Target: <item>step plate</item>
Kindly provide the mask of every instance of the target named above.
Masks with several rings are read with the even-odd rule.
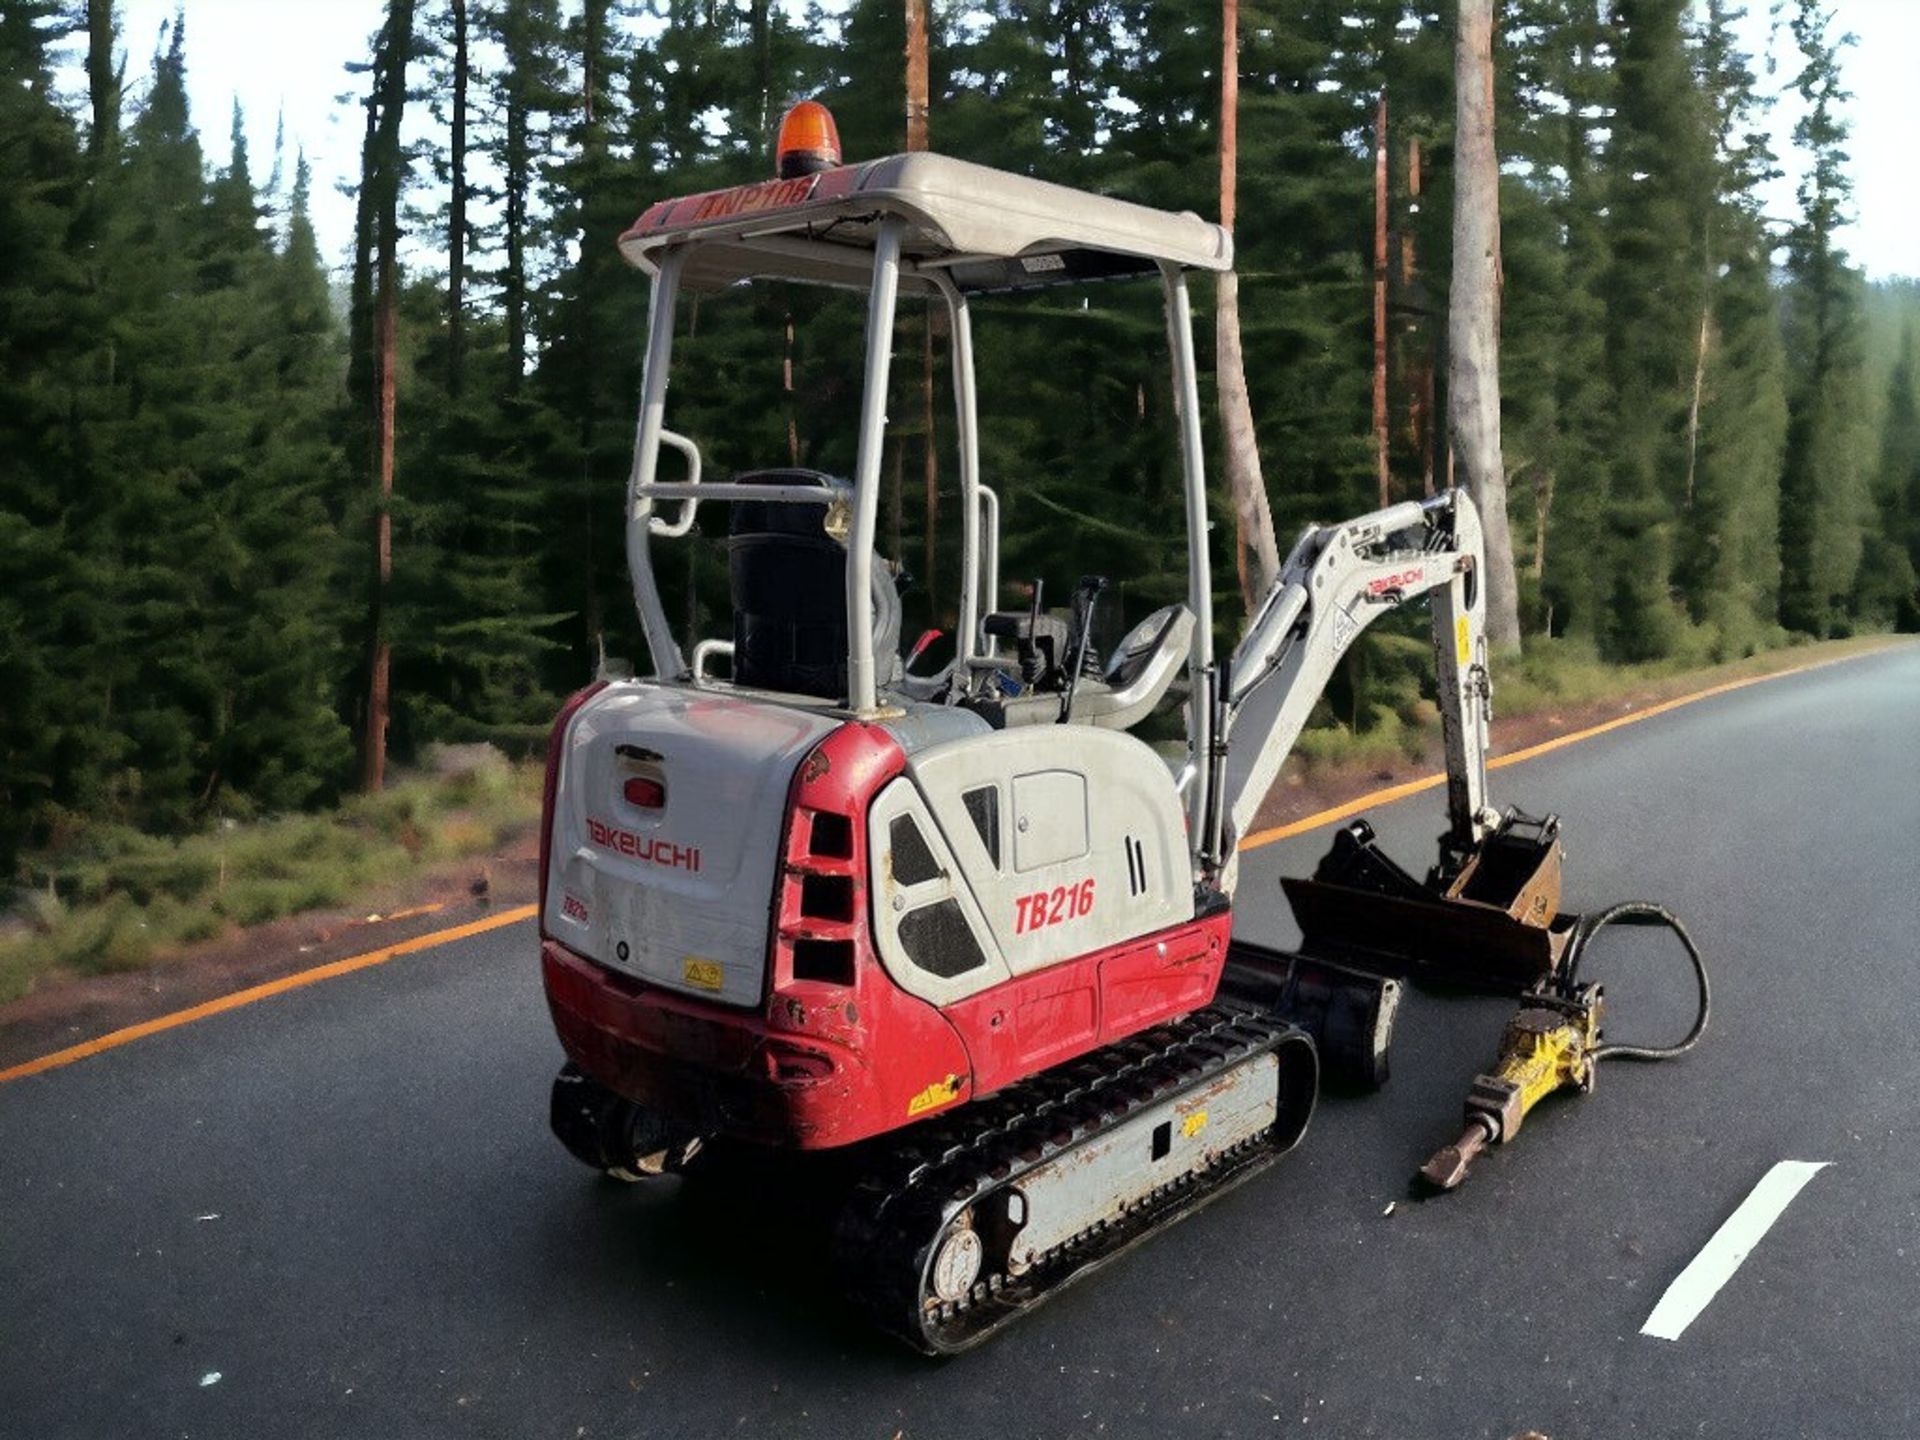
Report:
[[[1120,1126],[1035,1169],[995,1197],[1015,1235],[1007,1252],[1009,1273],[1020,1274],[1077,1235],[1123,1216],[1143,1199],[1167,1185],[1209,1168],[1228,1150],[1271,1129],[1278,1113],[1277,1060],[1269,1051],[1173,1099],[1145,1107]]]

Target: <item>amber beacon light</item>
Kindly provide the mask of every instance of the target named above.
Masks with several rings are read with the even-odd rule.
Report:
[[[782,119],[777,140],[777,176],[782,179],[790,179],[837,167],[841,162],[841,145],[834,119],[825,106],[814,100],[803,100],[794,105]]]

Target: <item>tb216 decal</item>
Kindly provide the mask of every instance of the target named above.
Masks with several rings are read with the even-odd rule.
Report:
[[[1025,933],[1082,917],[1091,913],[1094,904],[1095,880],[1090,877],[1074,885],[1061,886],[1019,897],[1016,903],[1016,933]]]

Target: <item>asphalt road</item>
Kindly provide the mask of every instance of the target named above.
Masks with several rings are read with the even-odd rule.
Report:
[[[1377,1098],[1329,1098],[1296,1154],[968,1356],[928,1364],[870,1335],[828,1295],[777,1183],[730,1204],[698,1189],[611,1187],[573,1166],[544,1130],[548,1083],[559,1058],[539,997],[530,925],[516,926],[279,997],[0,1088],[0,1433],[9,1436],[981,1436],[1553,1436],[1909,1436],[1920,1432],[1920,1048],[1911,1043],[1920,1014],[1920,648],[1749,687],[1496,773],[1496,798],[1565,817],[1571,907],[1647,895],[1676,907],[1706,948],[1717,985],[1712,1028],[1699,1050],[1671,1065],[1608,1065],[1593,1096],[1548,1103],[1452,1197],[1409,1204],[1409,1172],[1455,1129],[1463,1086],[1490,1058],[1506,1006],[1415,994],[1400,1027],[1393,1083]],[[1689,1330],[1672,1343],[1638,1333],[1661,1292],[1773,1162],[1831,1160]],[[1687,991],[1677,953],[1632,936],[1592,957],[1613,1001],[1612,1038],[1654,1040],[1684,1023]],[[1309,868],[1325,839],[1311,835],[1254,853],[1242,885],[1242,932],[1282,945],[1293,938],[1274,877]],[[1441,816],[1432,792],[1374,816],[1391,851],[1423,865]]]

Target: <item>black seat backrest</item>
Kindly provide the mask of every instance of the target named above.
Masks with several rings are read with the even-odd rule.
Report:
[[[845,590],[847,551],[825,531],[826,506],[736,500],[730,507],[728,550],[734,625],[733,677],[735,684],[837,700],[847,694],[848,621]],[[898,603],[884,565],[874,564],[876,651],[884,669],[898,647]],[[849,492],[846,482],[806,469],[773,469],[740,474],[734,479],[746,484],[815,485]]]

